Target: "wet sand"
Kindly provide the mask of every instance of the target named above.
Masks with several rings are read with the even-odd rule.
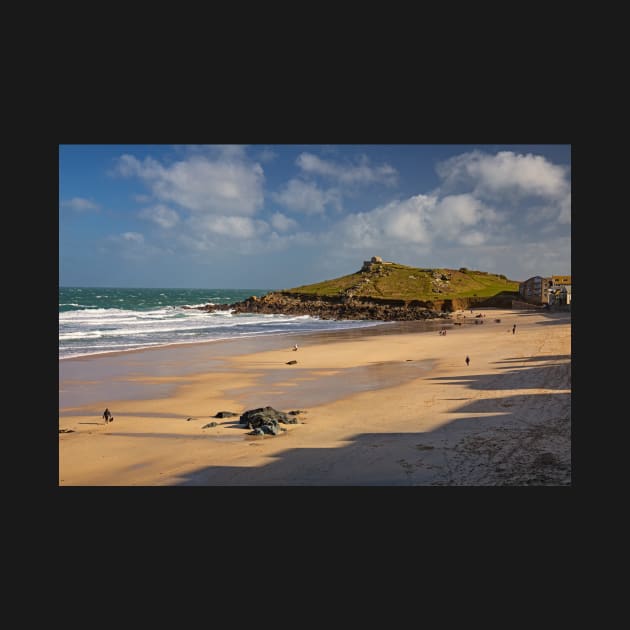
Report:
[[[73,414],[72,409],[81,407],[82,412],[91,411],[95,413],[110,400],[126,400],[146,397],[161,398],[174,391],[176,385],[188,382],[186,376],[229,368],[228,359],[236,356],[289,348],[294,344],[301,346],[317,344],[327,344],[409,332],[431,332],[443,327],[452,327],[452,323],[446,320],[428,320],[409,322],[389,322],[361,328],[332,331],[319,331],[305,334],[259,336],[192,344],[181,344],[128,352],[118,352],[67,359],[59,361],[59,399],[60,417]]]
[[[60,428],[74,431],[59,434],[59,485],[469,485],[540,484],[565,485],[570,482],[570,314],[482,309],[484,325],[472,324],[473,316],[468,312],[449,320],[393,323],[358,329],[197,344],[60,361]],[[249,436],[236,418],[217,419],[218,427],[202,429],[221,409],[238,413],[267,404],[280,410],[301,409],[300,424],[283,426],[288,430],[278,436]],[[113,412],[114,422],[105,426],[100,415],[107,405]],[[437,329],[446,326],[446,336],[438,335]],[[290,351],[295,342],[300,350]]]

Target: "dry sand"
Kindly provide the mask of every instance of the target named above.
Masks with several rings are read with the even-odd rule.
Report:
[[[355,330],[350,334],[313,334],[229,344],[199,344],[187,354],[174,348],[73,361],[62,372],[59,389],[67,398],[74,391],[74,406],[60,406],[59,429],[74,431],[59,434],[59,485],[571,485],[571,314],[483,309],[483,325],[473,324],[470,312],[455,314],[450,322],[436,322],[435,332],[404,332],[414,325]],[[202,429],[219,410],[239,412],[268,405],[283,411],[300,409],[299,424],[282,426],[288,430],[278,436],[249,436],[237,418],[216,419],[217,427]],[[107,405],[115,420],[106,426],[100,416]],[[445,337],[436,332],[443,323],[449,328]]]

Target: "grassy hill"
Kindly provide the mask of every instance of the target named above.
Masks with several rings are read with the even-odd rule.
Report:
[[[376,262],[366,265],[358,272],[338,278],[283,291],[283,293],[333,297],[342,296],[368,297],[382,299],[417,300],[444,300],[462,298],[478,298],[491,297],[507,292],[518,292],[518,282],[509,280],[505,276],[462,268],[458,270],[439,268],[435,269],[417,268],[394,263],[387,264]]]

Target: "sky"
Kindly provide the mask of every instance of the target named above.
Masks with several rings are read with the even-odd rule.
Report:
[[[502,274],[520,282],[532,276],[571,275],[571,145],[111,145],[59,145],[59,285],[69,287],[112,287],[284,289],[355,273],[372,256],[420,268],[467,268]]]

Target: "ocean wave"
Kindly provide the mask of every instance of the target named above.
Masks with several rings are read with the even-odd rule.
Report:
[[[252,330],[253,329],[243,329],[239,330],[235,327],[227,326],[219,330],[212,330],[212,336],[201,336],[192,331],[179,331],[178,336],[160,340],[137,339],[126,342],[116,343],[112,341],[105,344],[73,345],[64,346],[60,344],[59,353],[59,360],[69,359],[93,355],[99,355],[118,352],[129,352],[138,350],[187,344],[209,343],[241,338],[250,338],[262,336],[283,335],[312,332],[374,326],[383,323],[375,320],[367,321],[342,321],[326,320],[326,325],[313,328],[306,328],[301,330],[277,328]]]
[[[125,311],[124,309],[114,308],[90,307],[86,307],[84,311],[71,311],[59,313],[60,318],[76,317],[80,316],[82,312],[88,312],[92,315],[100,313],[110,313],[123,312],[134,313],[138,311]]]
[[[217,306],[212,300],[222,303],[230,303],[243,298],[244,292],[234,292],[221,296],[211,291],[189,293],[185,305],[159,304],[158,294],[150,295],[150,301],[145,301],[145,295],[137,290],[125,293],[127,299],[132,298],[136,299],[134,306],[130,301],[115,307],[122,293],[109,289],[109,302],[99,298],[99,304],[89,304],[95,295],[104,296],[102,290],[80,298],[70,290],[59,298],[63,300],[59,307],[72,308],[59,313],[59,359],[115,352],[122,352],[180,344],[203,343],[230,339],[271,335],[282,335],[323,330],[331,330],[377,324],[357,321],[338,322],[305,315],[293,315],[244,313],[238,314],[232,309],[226,310],[202,311],[197,308]],[[170,292],[163,289],[160,298],[172,299]],[[185,295],[180,292],[176,292],[178,300]],[[82,299],[81,303],[70,300]]]
[[[76,332],[63,333],[59,333],[59,340],[72,339],[95,338],[99,338],[103,336],[100,332],[96,331],[74,331]]]
[[[64,339],[78,338],[82,335],[87,336],[104,336],[115,337],[144,336],[154,334],[163,335],[167,333],[195,332],[209,334],[217,333],[225,329],[248,329],[259,327],[263,329],[284,324],[293,327],[294,322],[287,320],[264,320],[260,318],[230,318],[229,320],[216,318],[211,319],[207,317],[202,319],[197,318],[178,320],[167,319],[159,320],[154,319],[142,320],[93,320],[90,326],[86,326],[87,322],[83,322],[82,330],[76,330],[78,325],[60,327],[59,338]]]
[[[63,352],[60,350],[59,358],[60,360],[77,358],[95,355],[101,355],[122,352],[130,352],[140,350],[146,348],[160,347],[166,345],[176,345],[174,344],[165,344],[157,342],[155,343],[148,343],[140,347],[134,345],[122,344],[119,346],[112,345],[93,347],[82,349],[73,348]],[[105,349],[96,349],[94,348],[107,348]]]
[[[94,318],[100,316],[111,318],[129,317],[135,319],[139,318],[173,316],[178,315],[187,315],[186,310],[169,306],[161,308],[143,311],[139,311],[119,308],[86,308],[82,310],[67,311],[59,313],[60,320],[73,319],[80,319],[84,317]],[[191,315],[198,314],[193,312]]]

